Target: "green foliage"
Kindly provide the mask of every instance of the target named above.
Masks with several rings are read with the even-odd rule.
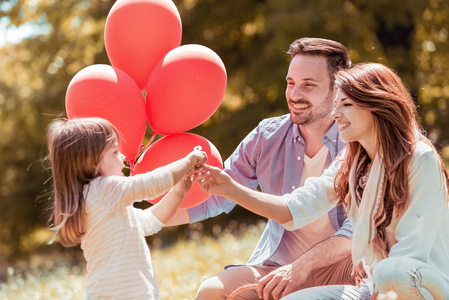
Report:
[[[303,36],[330,38],[341,42],[349,48],[353,63],[372,61],[384,63],[397,70],[417,98],[423,123],[431,138],[439,144],[448,159],[449,153],[448,109],[449,87],[448,51],[449,3],[444,0],[382,0],[378,1],[356,0],[349,1],[323,0],[312,1],[264,0],[175,0],[183,23],[183,44],[195,43],[205,45],[213,50],[222,58],[228,73],[227,92],[220,108],[206,123],[192,130],[208,139],[215,144],[224,158],[228,156],[247,133],[263,118],[287,113],[284,94],[285,76],[289,59],[285,52],[292,41]],[[0,49],[0,145],[0,265],[14,254],[25,254],[40,245],[29,244],[29,236],[46,225],[48,196],[37,198],[51,190],[51,182],[44,184],[51,174],[39,162],[45,154],[45,129],[52,119],[64,112],[65,92],[72,77],[81,69],[92,64],[109,63],[104,46],[104,25],[106,17],[114,1],[110,0],[59,1],[51,0],[0,1],[0,18],[7,18],[11,27],[32,23],[49,33],[24,40],[18,44],[9,44]],[[237,219],[240,215],[234,213],[229,216]],[[223,217],[220,222],[228,222]]]

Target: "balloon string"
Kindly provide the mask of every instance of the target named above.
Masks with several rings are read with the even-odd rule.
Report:
[[[136,159],[140,157],[146,150],[150,145],[155,138],[157,134],[157,133],[153,131],[152,136],[149,140],[145,146],[142,145],[140,150],[139,151],[137,157],[129,161],[129,167],[128,167],[130,170],[130,176],[132,176],[134,175],[134,171]]]
[[[133,159],[129,161],[130,176],[133,176],[134,175],[135,159]]]
[[[157,134],[157,133],[153,131],[152,134],[152,136],[148,141],[145,146],[143,146],[140,150],[138,154],[138,156],[140,156],[148,149],[150,145],[153,141],[155,138]]]

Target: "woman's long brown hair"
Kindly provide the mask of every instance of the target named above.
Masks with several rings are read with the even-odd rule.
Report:
[[[421,132],[417,116],[416,106],[409,92],[395,72],[382,64],[371,63],[357,65],[350,69],[341,71],[337,74],[336,83],[343,93],[363,109],[370,111],[374,117],[379,148],[378,150],[382,155],[385,167],[387,188],[385,197],[391,201],[400,216],[406,209],[410,201],[408,168],[413,151],[418,139],[424,141],[436,151],[432,144]],[[353,163],[359,144],[358,142],[349,142],[346,148],[347,152],[342,165],[336,176],[335,186],[340,202],[346,205],[349,198],[349,172]],[[449,175],[438,155],[441,170],[448,187],[449,185]]]
[[[54,199],[51,216],[49,222],[52,229],[56,231],[55,236],[59,237],[60,243],[68,248],[79,244],[84,233],[83,221],[85,212],[85,201],[83,192],[84,186],[99,175],[98,167],[105,150],[113,145],[118,139],[117,131],[113,125],[104,119],[96,118],[84,118],[86,119],[60,120],[55,120],[49,127],[47,131],[47,142],[49,153],[48,157],[51,163]]]

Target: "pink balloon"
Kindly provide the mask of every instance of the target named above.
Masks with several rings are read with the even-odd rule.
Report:
[[[208,156],[207,164],[218,167],[222,169],[223,165],[221,156],[216,147],[209,141],[203,137],[192,133],[177,133],[166,136],[160,139],[151,145],[139,159],[134,169],[134,174],[139,174],[147,172],[168,164],[184,157],[189,153],[197,146],[201,146],[202,150],[206,152]],[[202,191],[198,183],[194,182],[192,187],[179,207],[182,209],[193,207],[205,201],[210,195]],[[163,195],[149,201],[154,204],[158,202],[162,199]]]
[[[135,159],[141,147],[147,125],[144,100],[142,93],[134,81],[124,72],[117,68],[107,65],[99,65],[87,66],[74,76],[69,84],[66,94],[66,111],[69,119],[87,117],[100,117],[108,120],[117,128],[120,134],[120,138],[119,149],[126,157],[128,161]]]
[[[112,65],[118,67],[132,77],[142,91],[144,89],[151,72],[156,64],[166,53],[180,45],[182,36],[182,28],[180,15],[174,3],[170,0],[118,0],[112,7],[107,17],[105,25],[105,45],[107,53]]]
[[[165,135],[189,130],[203,123],[217,110],[224,96],[227,83],[226,69],[220,57],[213,51],[205,46],[197,45],[184,45],[172,50],[162,59],[158,62],[149,78],[146,90],[146,107],[149,124],[153,131]]]

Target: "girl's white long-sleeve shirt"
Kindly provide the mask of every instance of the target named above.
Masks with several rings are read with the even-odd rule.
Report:
[[[87,264],[86,291],[85,299],[159,299],[157,284],[152,266],[150,252],[144,236],[159,232],[163,225],[154,215],[150,209],[143,210],[132,207],[134,202],[154,198],[163,193],[173,186],[173,177],[170,171],[162,167],[151,172],[130,177],[116,176],[98,177],[84,187],[84,194],[86,201],[86,213],[84,223],[85,234],[82,240],[81,245]]]

